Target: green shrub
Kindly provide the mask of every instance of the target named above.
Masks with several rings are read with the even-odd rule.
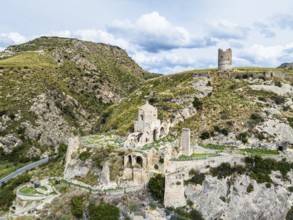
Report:
[[[267,183],[265,184],[267,188],[271,188],[271,183]]]
[[[282,83],[279,81],[275,81],[274,85],[275,83],[275,86],[282,87]]]
[[[203,140],[211,138],[210,137],[210,133],[206,131],[205,131],[201,133],[200,138]]]
[[[79,155],[79,159],[83,161],[84,161],[89,158],[91,154],[89,153],[91,152],[85,151],[83,152]]]
[[[165,177],[161,174],[156,174],[155,176],[151,177],[148,183],[148,188],[153,198],[161,202],[162,203],[164,199],[165,180]]]
[[[264,122],[264,119],[257,113],[252,113],[250,117],[250,119],[249,124],[254,127],[255,126],[261,123],[262,122]]]
[[[225,135],[226,137],[228,134],[228,130],[226,128],[222,128],[218,126],[214,126],[214,131]]]
[[[106,203],[101,203],[97,205],[93,204],[95,203],[90,203],[88,209],[90,220],[118,220],[120,215],[119,210],[118,208],[110,204]]]
[[[250,183],[247,188],[247,193],[249,193],[253,191],[254,189],[253,185]]]
[[[26,173],[21,175],[20,175],[10,180],[5,184],[3,184],[0,190],[0,210],[4,211],[8,211],[9,208],[12,204],[16,197],[15,192],[14,192],[16,188],[22,184],[27,182],[30,180],[31,176]]]
[[[178,219],[182,220],[186,219],[197,220],[204,220],[204,218],[203,218],[201,213],[195,209],[193,209],[189,212],[188,212],[182,208],[177,208],[174,210],[177,215],[180,215],[175,217],[176,218],[170,218],[173,219]]]
[[[230,176],[233,172],[233,171],[231,167],[230,163],[226,162],[225,163],[221,163],[218,167],[210,168],[210,173],[211,171],[212,176],[216,176],[219,178],[217,179],[227,178],[225,177]]]
[[[293,192],[293,186],[290,186],[286,189],[288,189],[288,191]]]
[[[197,110],[201,110],[202,108],[203,103],[202,102],[199,98],[195,97],[192,103],[193,105]]]
[[[248,137],[246,136],[248,136],[247,132],[243,132],[239,134],[238,134],[236,138],[238,139],[236,140],[241,140],[242,142],[242,143],[246,144],[248,141]]]
[[[289,209],[291,210],[288,210],[286,217],[286,220],[293,220],[293,206]]]
[[[205,179],[205,174],[203,173],[198,172],[200,171],[196,171],[193,173],[193,177],[187,181],[194,184],[200,184],[200,186]]]
[[[291,126],[292,129],[293,127],[293,118],[287,118],[288,121],[290,126]]]
[[[277,95],[273,96],[272,95],[271,100],[275,102],[275,104],[280,105],[285,103],[285,99],[283,97],[279,96],[275,96]]]
[[[71,199],[71,211],[74,216],[78,218],[81,218],[83,214],[83,202],[84,198],[81,196],[76,196]]]

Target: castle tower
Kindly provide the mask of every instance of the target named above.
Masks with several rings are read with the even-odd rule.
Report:
[[[232,48],[231,50],[230,48],[225,51],[221,50],[223,49],[218,49],[218,70],[227,70],[232,69]]]
[[[190,129],[188,128],[182,128],[181,139],[180,143],[182,154],[183,155],[189,156],[191,155],[190,146]]]

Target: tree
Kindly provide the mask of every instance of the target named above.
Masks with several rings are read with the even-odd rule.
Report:
[[[90,219],[91,220],[118,220],[120,215],[119,210],[118,208],[110,204],[106,203],[101,203],[97,205],[93,204],[95,203],[90,203],[89,207],[88,208]]]
[[[78,218],[81,218],[83,214],[83,197],[81,196],[76,196],[71,199],[71,211],[74,216]]]
[[[155,176],[151,177],[148,184],[148,188],[153,198],[160,201],[162,203],[164,199],[164,195],[165,181],[165,177],[160,174],[156,174]]]

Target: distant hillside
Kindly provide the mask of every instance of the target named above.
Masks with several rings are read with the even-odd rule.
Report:
[[[12,154],[15,160],[24,160],[25,157],[37,157],[48,150],[53,152],[55,146],[61,143],[65,143],[68,137],[75,134],[91,133],[92,128],[105,108],[120,101],[144,83],[146,79],[156,76],[143,70],[119,47],[73,39],[52,37],[42,37],[24,44],[8,47],[5,51],[0,53],[0,86],[1,90],[0,101],[0,155]]]
[[[289,70],[293,70],[293,63],[285,63],[281,64],[278,68],[283,68]]]
[[[103,114],[97,126],[97,130],[102,131],[108,131],[116,128],[118,134],[125,135],[133,130],[133,123],[136,118],[137,108],[143,104],[146,99],[159,109],[159,118],[163,121],[172,125],[171,134],[178,137],[181,128],[186,127],[191,129],[193,143],[211,143],[225,145],[232,145],[236,146],[247,145],[247,147],[274,148],[279,144],[281,146],[293,146],[293,74],[289,71],[281,74],[280,69],[242,68],[229,73],[221,72],[214,70],[190,71],[166,76],[162,76],[148,81],[140,88],[131,94],[120,103],[110,106]]]

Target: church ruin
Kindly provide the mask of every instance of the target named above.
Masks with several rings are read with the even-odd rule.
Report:
[[[147,101],[143,106],[139,107],[137,117],[137,119],[134,124],[134,132],[129,135],[125,144],[127,146],[133,147],[138,146],[142,146],[157,140],[162,137],[166,135],[168,128],[164,127],[160,120],[156,117],[158,117],[158,112],[157,108],[153,106]]]

